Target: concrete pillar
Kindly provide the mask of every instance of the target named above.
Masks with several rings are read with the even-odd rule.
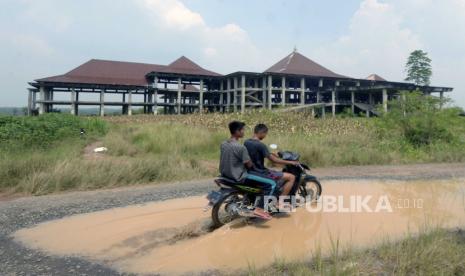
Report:
[[[71,91],[71,97],[70,102],[71,100],[71,106],[70,106],[71,108],[70,113],[73,115],[78,115],[74,113],[76,113],[76,93],[74,88],[72,88]]]
[[[231,97],[231,80],[229,77],[227,80],[227,86],[226,103],[226,112],[230,113]]]
[[[322,88],[324,83],[323,84],[323,79],[321,79],[320,78],[318,87]]]
[[[444,97],[444,93],[442,90],[440,93],[440,98],[439,96],[440,100],[440,109],[442,109],[443,105]]]
[[[336,113],[336,90],[333,90],[331,91],[332,95],[331,93],[332,99],[331,103],[332,105],[332,116],[335,117]]]
[[[241,78],[241,113],[244,113],[245,111],[246,92],[246,79],[245,75],[242,75]]]
[[[203,113],[204,96],[204,80],[202,79],[200,79],[200,83],[199,100],[199,112],[202,113]]]
[[[152,84],[153,92],[153,104],[152,111],[154,115],[157,115],[158,113],[158,77],[155,77],[154,79],[154,83]]]
[[[100,92],[100,112],[99,112],[102,117],[104,116],[104,103],[105,89],[102,89]]]
[[[383,89],[382,91],[383,107],[383,111],[386,113],[388,111],[387,104],[388,100],[388,96],[387,89]]]
[[[282,100],[281,101],[281,105],[284,107],[286,103],[286,77],[284,76],[282,76],[281,87],[281,96]]]
[[[35,112],[36,107],[36,103],[37,91],[33,91],[32,96],[32,107],[31,105],[32,110],[34,110]]]
[[[272,110],[272,76],[270,75],[268,75],[268,94],[267,98],[268,102],[268,109]]]
[[[266,102],[267,96],[266,96],[267,94],[266,84],[267,82],[266,77],[263,77],[262,80],[262,108],[265,109],[266,109],[267,105],[267,100]]]
[[[325,118],[326,118],[326,105],[323,105],[322,108],[322,117]]]
[[[45,101],[46,99],[46,93],[45,88],[46,87],[40,86],[39,91],[40,99],[41,101]],[[40,104],[39,102],[39,113],[40,115],[45,113],[46,112],[45,107],[45,103],[41,102]]]
[[[32,97],[33,93],[32,90],[28,90],[28,100],[27,111],[27,115],[30,116],[32,115],[32,103],[33,95]]]
[[[224,112],[224,92],[223,81],[220,81],[220,103],[219,110],[222,112]]]
[[[129,90],[128,93],[128,110],[127,112],[129,116],[132,116],[132,90]]]
[[[238,83],[238,79],[236,76],[234,79],[233,99],[233,111],[236,112],[237,112],[237,95]]]
[[[181,78],[178,78],[177,96],[177,114],[181,114],[181,103],[182,87],[183,89],[182,85],[182,81]]]
[[[79,95],[80,95],[79,91],[76,91],[75,102],[75,109],[74,113],[75,115],[79,115]]]
[[[354,116],[355,113],[355,95],[354,91],[351,91],[351,111]]]
[[[306,89],[305,78],[302,77],[301,80],[300,89],[301,87],[300,100],[300,104],[303,105],[305,104],[305,91]]]
[[[317,95],[316,99],[317,103],[320,103],[321,101],[321,95],[320,91],[317,91],[316,97]]]

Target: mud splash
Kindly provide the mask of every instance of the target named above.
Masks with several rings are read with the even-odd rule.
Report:
[[[293,214],[276,216],[272,221],[262,222],[256,221],[246,225],[238,224],[226,226],[211,233],[207,231],[210,214],[201,212],[206,201],[203,197],[193,197],[115,209],[75,216],[42,224],[30,229],[22,229],[15,233],[15,238],[27,245],[56,255],[76,255],[105,263],[123,272],[136,273],[154,273],[177,274],[210,270],[234,270],[252,265],[259,267],[269,264],[278,259],[290,261],[308,260],[317,250],[324,254],[331,251],[337,240],[341,246],[364,247],[373,245],[387,238],[397,239],[409,232],[414,233],[426,227],[465,227],[465,179],[450,181],[406,182],[394,181],[378,182],[370,181],[329,181],[324,183],[324,195],[341,196],[346,207],[352,196],[370,196],[374,199],[388,197],[393,212],[353,212],[349,211],[339,212],[308,212],[306,208],[300,208]],[[375,199],[368,204],[373,210],[378,203]]]

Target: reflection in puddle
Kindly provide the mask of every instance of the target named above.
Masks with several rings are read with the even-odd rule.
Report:
[[[30,229],[24,229],[15,233],[15,238],[31,247],[41,249],[53,254],[66,255],[77,255],[104,262],[124,272],[141,273],[179,273],[200,271],[212,269],[227,270],[245,268],[250,264],[259,267],[269,264],[278,258],[293,261],[309,259],[316,250],[321,249],[324,254],[331,249],[331,240],[338,240],[342,246],[364,247],[372,245],[386,238],[396,239],[409,232],[416,232],[420,229],[437,226],[446,227],[465,226],[465,180],[401,182],[399,181],[328,181],[323,184],[323,194],[327,196],[342,196],[345,206],[349,205],[351,196],[372,196],[369,205],[374,211],[378,197],[388,197],[393,212],[309,212],[304,208],[300,208],[294,213],[276,216],[273,220],[264,222],[255,221],[246,225],[238,224],[227,226],[210,233],[206,231],[210,214],[201,212],[206,201],[203,197],[193,197],[115,209],[75,216],[42,224]]]

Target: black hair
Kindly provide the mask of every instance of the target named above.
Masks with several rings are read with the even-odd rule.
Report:
[[[260,133],[267,133],[268,131],[268,127],[264,124],[257,124],[254,129],[254,132],[255,134]]]
[[[244,122],[236,121],[231,121],[228,126],[231,134],[233,135],[234,134],[238,131],[242,130],[245,126],[246,124]]]

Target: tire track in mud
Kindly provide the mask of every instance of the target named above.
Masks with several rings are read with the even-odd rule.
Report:
[[[120,275],[120,273],[108,267],[104,264],[98,264],[81,258],[52,256],[37,250],[27,248],[12,239],[11,234],[17,230],[26,227],[30,227],[40,223],[77,214],[88,213],[112,208],[189,196],[204,194],[213,187],[211,180],[205,180],[152,186],[136,187],[88,192],[80,192],[58,195],[35,197],[20,198],[8,201],[0,202],[0,260],[1,264],[0,269],[0,275],[22,275],[69,274],[92,275]],[[425,179],[444,179],[465,176],[465,164],[428,164],[424,165],[390,166],[348,167],[339,168],[315,169],[313,173],[323,180],[338,179],[360,179],[383,180],[389,179],[402,180]],[[168,244],[178,238],[185,239],[203,235],[203,231],[191,236],[178,229],[177,235],[164,237],[164,242]]]

